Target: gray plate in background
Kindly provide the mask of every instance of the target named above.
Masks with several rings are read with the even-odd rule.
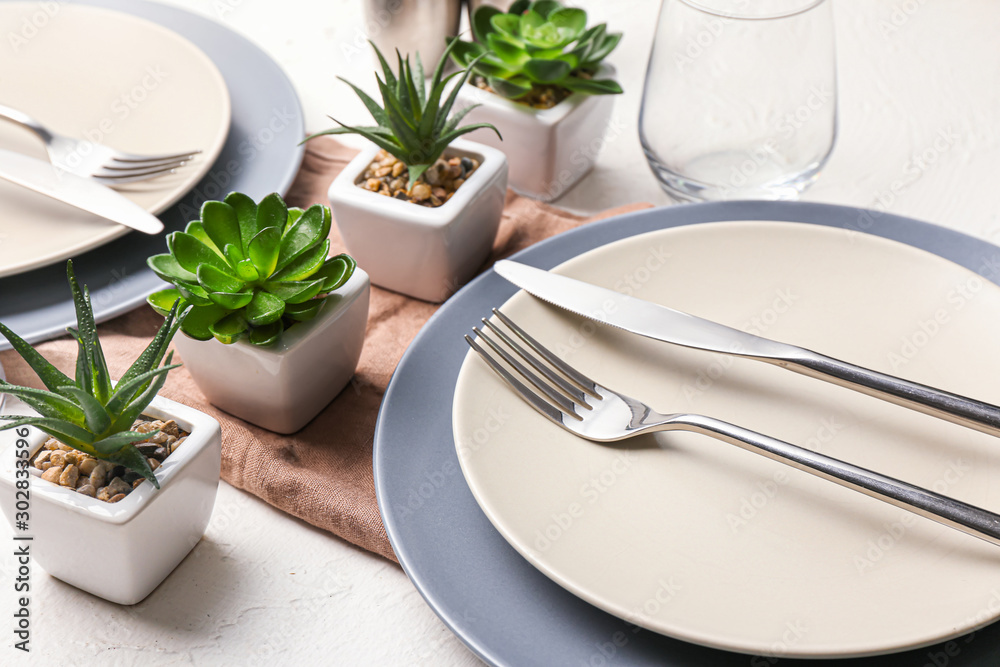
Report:
[[[167,229],[157,237],[134,233],[72,259],[79,282],[89,286],[98,321],[104,321],[141,305],[148,294],[164,286],[145,264],[146,257],[166,251],[165,235],[197,218],[202,201],[221,198],[236,189],[258,200],[270,192],[287,192],[301,164],[304,148],[297,145],[305,135],[302,109],[294,87],[280,67],[261,48],[219,23],[178,8],[142,0],[79,0],[75,3],[117,10],[150,20],[178,33],[202,49],[218,67],[229,88],[233,113],[230,131],[221,155],[204,179],[175,205],[159,216]],[[31,343],[57,336],[76,321],[63,263],[0,279],[0,320]],[[191,113],[197,113],[199,100],[191,100]],[[10,347],[5,339],[0,338],[0,351]]]

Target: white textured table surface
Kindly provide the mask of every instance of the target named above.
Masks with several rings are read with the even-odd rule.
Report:
[[[207,535],[180,567],[144,603],[128,609],[109,604],[56,581],[36,569],[33,584],[33,652],[27,657],[12,648],[11,634],[0,639],[0,664],[79,665],[425,665],[448,666],[481,664],[434,615],[397,566],[306,525],[223,483]],[[891,210],[1000,242],[1000,140],[1000,53],[995,49],[1000,3],[989,0],[839,0],[836,4],[840,81],[840,137],[826,171],[805,199]],[[327,113],[352,122],[366,117],[362,107],[335,74],[372,88],[372,61],[367,52],[354,50],[365,37],[360,0],[168,0],[172,4],[215,18],[257,42],[285,68],[299,89],[311,131],[328,127]],[[638,103],[659,0],[626,0],[614,2],[574,2],[626,36],[612,58],[626,92],[618,99],[611,133],[594,173],[557,203],[574,210],[593,211],[636,200],[666,203],[643,159],[636,132]],[[6,548],[0,560],[0,615],[9,620],[14,606],[14,559]],[[80,563],[96,577],[114,577],[97,563]]]

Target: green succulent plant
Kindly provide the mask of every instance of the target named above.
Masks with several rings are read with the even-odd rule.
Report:
[[[198,340],[216,339],[226,345],[246,337],[255,346],[273,345],[292,323],[307,321],[315,317],[328,294],[345,284],[357,267],[353,258],[344,254],[329,258],[330,242],[327,238],[333,219],[329,207],[315,205],[306,210],[288,207],[277,192],[266,196],[258,204],[245,194],[233,192],[222,201],[208,201],[202,207],[200,220],[189,222],[184,232],[174,232],[167,237],[169,253],[152,256],[147,261],[150,268],[173,287],[152,294],[147,301],[158,312],[165,315],[173,309],[190,307],[182,321],[181,332]]]
[[[581,9],[565,7],[554,0],[517,0],[506,13],[488,5],[481,6],[473,15],[472,26],[476,42],[459,42],[451,55],[459,66],[470,68],[484,77],[491,88],[500,95],[513,99],[525,96],[538,86],[558,86],[574,92],[596,95],[621,93],[622,89],[615,80],[591,78],[600,63],[619,43],[622,33],[608,33],[604,23],[587,29],[587,13]]]
[[[409,189],[457,137],[481,128],[492,129],[500,137],[499,131],[490,123],[481,123],[458,127],[463,117],[477,105],[466,107],[449,116],[460,88],[466,81],[470,73],[468,69],[443,76],[444,69],[455,43],[453,42],[442,55],[434,71],[428,89],[419,53],[415,58],[415,68],[411,68],[409,56],[404,59],[397,50],[398,72],[394,73],[378,48],[372,44],[381,66],[384,79],[375,74],[383,102],[381,106],[361,89],[345,79],[338,77],[352,88],[364,104],[378,125],[372,126],[349,126],[331,117],[340,126],[308,136],[306,141],[319,136],[341,134],[359,134],[401,161],[408,167]],[[446,86],[454,77],[460,77],[458,83],[447,97],[442,100]]]
[[[171,364],[172,352],[161,367],[165,352],[179,325],[178,310],[180,304],[175,304],[150,344],[116,383],[112,383],[96,328],[89,292],[85,286],[81,291],[70,260],[66,266],[77,317],[77,328],[66,329],[79,343],[75,379],[71,379],[56,368],[29,344],[1,323],[0,332],[38,376],[48,390],[18,386],[0,380],[0,391],[17,397],[37,412],[39,416],[0,415],[0,431],[23,426],[33,426],[73,448],[98,459],[125,466],[142,475],[158,489],[159,484],[145,457],[134,445],[156,434],[158,430],[142,433],[131,430],[133,424],[161,389],[169,371],[181,365]]]

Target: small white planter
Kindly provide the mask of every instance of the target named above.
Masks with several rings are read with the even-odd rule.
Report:
[[[363,173],[378,153],[378,147],[371,145],[352,160],[330,186],[329,195],[335,221],[349,252],[369,273],[374,285],[431,302],[443,301],[472,277],[488,256],[497,232],[506,195],[507,161],[502,152],[473,142],[457,140],[445,152],[445,157],[463,156],[478,159],[480,165],[446,203],[434,209],[369,191],[357,185]]]
[[[608,125],[616,95],[586,95],[576,92],[550,109],[538,109],[510,100],[467,83],[459,92],[455,108],[465,108],[475,104],[481,104],[464,118],[468,124],[487,122],[497,127],[503,138],[502,143],[492,131],[478,130],[465,136],[471,139],[504,151],[510,163],[510,187],[519,193],[543,201],[553,201],[570,189],[593,168],[598,154],[608,139]],[[602,64],[595,78],[612,78],[616,70],[607,64]]]
[[[286,331],[273,347],[258,347],[244,340],[226,346],[216,340],[198,341],[179,333],[173,340],[183,363],[208,400],[217,407],[246,421],[278,433],[292,433],[302,428],[327,406],[346,385],[354,373],[363,347],[370,296],[370,282],[367,273],[359,267],[346,283],[327,297],[317,316],[311,321],[297,323]]]
[[[221,434],[219,423],[209,415],[158,396],[143,413],[160,420],[174,419],[189,436],[154,473],[162,487],[157,491],[150,483],[143,483],[118,503],[111,504],[41,479],[40,472],[30,467],[29,534],[33,540],[16,543],[28,545],[32,559],[49,574],[87,592],[116,603],[130,605],[145,599],[177,566],[202,538],[215,503],[221,463]],[[17,444],[4,450],[0,464],[3,510],[12,527],[16,521],[15,471]],[[48,437],[33,427],[28,438],[32,455]]]

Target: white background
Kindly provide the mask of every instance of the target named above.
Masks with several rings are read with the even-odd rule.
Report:
[[[154,594],[135,608],[122,608],[82,593],[35,570],[33,654],[27,659],[11,648],[6,623],[0,623],[0,664],[89,665],[320,665],[470,665],[481,664],[436,617],[397,566],[290,517],[222,483],[213,519],[202,542]],[[980,0],[836,0],[841,123],[838,144],[823,176],[804,199],[885,209],[951,227],[982,238],[1000,241],[1000,141],[1000,53],[996,46],[1000,2]],[[365,121],[364,109],[336,74],[373,89],[372,56],[354,48],[366,35],[358,0],[167,0],[171,4],[214,18],[258,43],[286,69],[301,95],[310,131],[328,127],[327,113],[348,121]],[[645,164],[635,132],[642,82],[659,0],[590,1],[573,2],[626,37],[611,57],[626,93],[617,99],[612,136],[591,175],[557,204],[585,212],[639,200],[668,204]],[[7,620],[13,609],[13,559],[4,548],[0,568],[0,611]],[[115,577],[98,563],[79,564],[97,578]],[[945,151],[932,150],[940,132],[957,137]]]

